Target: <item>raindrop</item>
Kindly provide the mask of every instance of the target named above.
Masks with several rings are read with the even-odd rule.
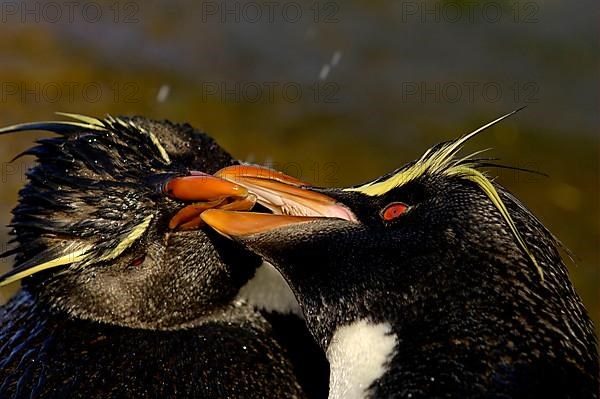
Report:
[[[331,70],[331,68],[329,64],[325,64],[321,69],[320,73],[319,74],[319,79],[321,80],[325,80],[328,76]]]
[[[342,56],[342,51],[340,50],[336,50],[333,55],[330,63],[332,67],[333,67],[337,66]]]
[[[170,86],[166,84],[163,84],[160,88],[157,94],[156,99],[157,103],[162,103],[166,101],[170,93]]]

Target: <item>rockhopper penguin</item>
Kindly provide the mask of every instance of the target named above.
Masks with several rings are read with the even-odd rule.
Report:
[[[476,156],[458,157],[458,153],[465,142],[507,115],[464,137],[434,146],[420,158],[391,173],[366,184],[346,189],[305,188],[279,179],[270,183],[270,197],[285,198],[286,205],[269,214],[207,210],[201,217],[217,231],[240,242],[275,265],[289,283],[299,301],[313,335],[331,363],[330,398],[473,398],[592,398],[598,396],[599,376],[597,345],[589,317],[573,287],[558,251],[558,241],[529,210],[504,188],[490,179],[482,169],[489,162]],[[242,173],[234,180],[252,191],[258,179]]]
[[[24,288],[0,310],[0,398],[44,397],[125,397],[268,398],[303,397],[327,386],[326,361],[318,349],[311,353],[311,338],[301,320],[279,319],[291,323],[298,341],[276,339],[284,335],[250,304],[267,305],[273,294],[260,291],[277,285],[262,266],[256,276],[264,286],[251,286],[262,259],[204,227],[198,213],[206,208],[246,209],[255,203],[245,188],[206,174],[238,163],[207,135],[187,125],[124,117],[99,119],[64,113],[71,121],[30,123],[3,128],[0,134],[29,130],[44,130],[56,133],[55,137],[38,140],[38,145],[21,155],[34,155],[39,163],[27,173],[29,183],[21,190],[12,223],[15,247],[5,255],[16,255],[15,268],[0,278],[0,286],[20,279]],[[291,291],[283,307],[293,310]],[[285,287],[275,290],[285,298]],[[300,348],[285,348],[290,343]],[[310,364],[296,363],[297,358]]]

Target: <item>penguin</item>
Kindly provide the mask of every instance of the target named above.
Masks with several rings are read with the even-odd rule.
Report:
[[[459,156],[462,145],[479,133],[512,114],[512,112],[460,138],[433,146],[421,157],[388,174],[362,185],[341,189],[306,187],[272,178],[268,195],[263,195],[262,202],[281,195],[286,206],[272,208],[273,214],[212,209],[202,213],[202,219],[219,233],[242,244],[273,264],[283,275],[299,301],[309,328],[331,364],[329,398],[598,398],[599,383],[598,351],[592,323],[568,276],[559,251],[560,243],[549,231],[516,197],[487,175],[488,160],[475,155]],[[248,172],[235,181],[251,190],[259,179]]]
[[[44,397],[129,398],[294,398],[317,397],[327,390],[329,365],[300,318],[294,314],[300,310],[286,282],[257,256],[238,244],[226,240],[203,225],[197,210],[213,207],[244,210],[255,203],[245,188],[209,174],[238,162],[206,134],[188,125],[137,117],[108,117],[100,119],[74,114],[60,114],[69,120],[21,124],[1,129],[0,134],[39,129],[55,133],[55,137],[39,139],[36,146],[17,156],[34,155],[38,164],[26,173],[29,181],[20,192],[11,225],[14,247],[3,256],[15,255],[15,267],[0,278],[0,287],[20,280],[23,288],[6,304],[0,307],[0,398]]]

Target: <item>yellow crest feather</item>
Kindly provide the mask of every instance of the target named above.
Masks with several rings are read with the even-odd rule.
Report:
[[[505,205],[491,181],[481,172],[471,167],[465,166],[457,166],[449,170],[448,174],[460,176],[476,184],[486,195],[492,202],[499,211],[507,223],[512,233],[516,239],[519,245],[529,257],[543,281],[544,277],[543,271],[522,237],[517,228]]]
[[[27,269],[11,276],[0,282],[0,287],[13,283],[26,277],[48,269],[82,261],[89,257],[88,253],[92,247],[90,246],[68,254],[56,259],[50,261]]]
[[[154,216],[150,215],[145,218],[143,222],[136,226],[129,232],[127,236],[122,239],[114,249],[105,255],[100,257],[94,257],[94,245],[89,245],[60,257],[38,265],[30,267],[3,280],[0,280],[0,287],[7,285],[42,271],[53,268],[66,265],[80,262],[84,262],[83,265],[87,265],[114,259],[118,257],[135,243],[147,230]]]
[[[56,115],[64,116],[73,119],[87,124],[92,126],[99,127],[105,130],[105,128],[103,124],[99,119],[80,114],[60,112],[55,112]]]
[[[381,179],[360,186],[345,189],[345,191],[357,192],[371,196],[381,196],[396,188],[404,185],[427,174],[434,174],[438,173],[453,176],[459,176],[474,183],[483,191],[500,213],[508,225],[519,245],[529,257],[543,281],[544,277],[543,272],[537,261],[519,232],[509,212],[490,179],[483,173],[476,169],[477,164],[468,160],[483,151],[479,151],[463,158],[457,158],[456,154],[461,150],[465,142],[484,130],[519,111],[520,108],[495,120],[460,138],[429,149],[424,155],[415,162]]]

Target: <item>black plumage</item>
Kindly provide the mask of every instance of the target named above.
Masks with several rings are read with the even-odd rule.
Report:
[[[1,278],[6,282],[36,272],[22,280],[23,290],[0,309],[0,397],[197,397],[201,398],[266,397],[302,397],[323,389],[326,383],[323,357],[313,358],[321,367],[310,364],[284,341],[276,339],[290,324],[286,322],[272,323],[236,295],[261,263],[261,258],[205,229],[175,232],[168,229],[169,219],[186,204],[164,194],[163,185],[172,177],[188,175],[192,171],[211,173],[237,162],[211,138],[190,126],[154,121],[139,117],[97,119],[67,114],[76,121],[18,125],[2,129],[0,133],[37,129],[55,132],[58,136],[39,140],[38,145],[20,155],[34,155],[39,163],[27,173],[30,182],[21,190],[11,226],[16,247],[6,254],[16,254],[15,268]],[[293,345],[313,345],[302,322],[295,318],[292,326],[298,339]],[[35,268],[45,264],[44,271]]]
[[[72,318],[63,313],[53,312],[46,306],[40,304],[26,291],[22,291],[0,310],[2,323],[0,356],[0,397],[5,398],[195,398],[253,398],[303,396],[285,349],[273,339],[272,328],[260,314],[246,307],[236,310],[224,311],[212,320],[208,319],[197,326],[166,331],[150,331]]]
[[[388,324],[396,343],[380,375],[367,386],[359,387],[367,397],[382,398],[482,397],[497,398],[592,398],[598,396],[599,376],[597,345],[592,324],[580,299],[574,289],[560,255],[558,241],[529,210],[505,189],[485,176],[477,159],[456,157],[462,143],[475,134],[435,146],[421,158],[392,173],[362,186],[345,189],[304,188],[306,192],[325,194],[352,212],[355,218],[282,218],[281,224],[256,214],[254,221],[266,220],[269,224],[262,230],[253,222],[245,233],[237,222],[234,229],[227,229],[237,215],[221,211],[206,212],[205,220],[220,232],[233,237],[274,264],[290,284],[302,306],[308,325],[324,352],[328,350],[334,335],[340,328],[364,319],[371,325]],[[358,365],[346,364],[348,370]]]

